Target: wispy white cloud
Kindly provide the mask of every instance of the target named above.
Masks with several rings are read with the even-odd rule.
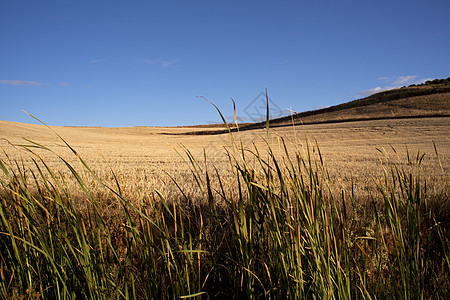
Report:
[[[40,82],[32,81],[14,80],[0,80],[0,84],[6,85],[23,86],[40,86],[43,84]]]
[[[358,98],[365,97],[369,96],[376,93],[384,91],[391,89],[393,89],[390,87],[377,87],[375,88],[359,91],[357,95]]]
[[[357,98],[366,97],[376,93],[388,90],[394,89],[413,84],[420,84],[432,79],[426,78],[421,78],[415,75],[407,75],[405,76],[382,77],[377,78],[377,80],[386,82],[385,86],[379,86],[371,89],[363,90],[357,93]]]
[[[70,86],[70,83],[66,82],[62,82],[57,85],[68,87]]]
[[[168,68],[173,67],[178,63],[182,61],[178,59],[171,60],[155,59],[144,59],[141,61],[147,64],[154,65],[156,64],[159,65],[164,68]]]
[[[410,75],[408,76],[399,76],[394,78],[393,83],[395,85],[402,85],[411,84],[417,80],[418,78],[419,77],[414,75]]]
[[[380,77],[376,80],[385,81],[387,85],[390,85],[394,87],[405,86],[403,85],[419,84],[432,79],[428,78],[420,78],[419,76],[413,75],[408,75],[404,76],[400,76],[384,77]]]
[[[89,63],[92,64],[101,63],[105,61],[106,60],[100,59],[92,59],[94,60],[90,60]]]

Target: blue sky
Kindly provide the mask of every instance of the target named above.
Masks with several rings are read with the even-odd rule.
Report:
[[[21,110],[26,110],[51,125],[104,126],[174,126],[221,122],[214,108],[199,96],[203,96],[214,102],[226,116],[233,116],[231,97],[236,101],[237,113],[242,121],[256,120],[260,93],[267,86],[274,114],[292,109],[299,112],[337,104],[365,96],[372,92],[436,78],[448,78],[450,67],[449,51],[450,47],[450,1],[150,1],[41,1],[5,0],[0,2],[0,120],[36,123]]]

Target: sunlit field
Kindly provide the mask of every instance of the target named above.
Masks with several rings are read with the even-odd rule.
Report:
[[[123,128],[91,128],[57,127],[53,129],[70,144],[102,181],[112,185],[115,180],[110,173],[114,171],[125,193],[130,193],[131,199],[138,188],[142,192],[151,192],[156,188],[168,193],[178,193],[170,178],[179,178],[178,184],[186,184],[186,188],[193,188],[190,164],[185,162],[184,148],[188,149],[199,162],[203,164],[205,152],[208,164],[219,169],[224,177],[234,176],[229,167],[229,161],[226,154],[230,147],[230,138],[228,134],[212,135],[173,135],[200,130],[195,128],[161,128],[145,127]],[[450,130],[449,118],[438,118],[367,121],[347,123],[295,126],[289,126],[271,129],[269,135],[270,145],[274,153],[285,153],[280,143],[282,137],[289,152],[303,151],[307,141],[319,145],[326,166],[334,184],[348,188],[353,178],[357,184],[354,186],[358,195],[365,196],[374,179],[382,173],[382,160],[384,156],[380,151],[385,151],[391,158],[404,162],[407,151],[412,155],[425,154],[422,167],[427,169],[426,176],[434,177],[439,181],[443,180],[441,168],[436,168],[436,157],[434,145],[436,145],[444,171],[448,173],[449,163],[450,139],[447,134]],[[51,169],[68,176],[68,184],[78,186],[69,171],[55,154],[60,155],[78,167],[77,158],[57,135],[44,125],[32,125],[0,121],[1,145],[11,158],[24,160],[29,163],[32,155],[24,149],[13,145],[31,145],[24,138],[45,146],[55,152],[35,150]],[[236,140],[243,143],[245,149],[254,150],[255,145],[265,156],[267,135],[265,129],[240,132],[233,135]]]
[[[139,127],[126,128],[52,127],[0,121],[2,182],[1,231],[1,292],[4,297],[80,299],[143,298],[340,298],[444,298],[449,292],[449,213],[448,192],[450,145],[450,117],[435,117],[292,126],[236,132],[232,134],[194,135],[185,133],[204,129],[184,127],[176,128]]]

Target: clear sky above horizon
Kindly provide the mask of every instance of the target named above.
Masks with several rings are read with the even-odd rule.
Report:
[[[299,112],[337,104],[366,96],[377,91],[450,76],[450,1],[192,1],[42,1],[7,0],[0,2],[0,120],[37,123],[21,110],[27,111],[50,125],[99,126],[175,126],[220,122],[220,117],[212,106],[199,96],[204,96],[216,104],[228,119],[233,115],[232,97],[236,102],[237,114],[241,121],[255,121],[262,117],[261,94],[267,85],[273,117],[291,110]]]

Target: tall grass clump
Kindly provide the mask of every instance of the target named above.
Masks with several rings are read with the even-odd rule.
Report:
[[[390,162],[385,169],[384,178],[378,182],[377,187],[382,197],[383,211],[375,210],[379,233],[383,231],[383,225],[386,234],[379,235],[381,248],[378,253],[386,252],[389,256],[385,266],[389,271],[389,276],[384,277],[391,281],[385,291],[404,299],[421,299],[448,293],[449,266],[448,221],[448,188],[446,184],[446,191],[432,197],[428,193],[427,182],[423,179],[421,165],[425,154],[412,156],[407,151],[406,158],[406,166],[402,168]]]
[[[173,181],[179,191],[178,198],[168,199],[158,190],[142,194],[138,192],[133,200],[123,195],[118,179],[113,187],[104,184],[70,145],[66,144],[80,162],[81,170],[72,166],[64,157],[59,157],[78,184],[83,196],[69,190],[65,177],[52,171],[37,153],[52,150],[31,141],[21,147],[29,152],[33,165],[26,165],[23,161],[10,159],[5,151],[0,162],[1,174],[0,209],[0,289],[2,298],[43,299],[110,299],[201,298],[340,299],[399,298],[403,299],[446,298],[449,292],[448,187],[439,194],[429,193],[430,185],[421,173],[423,155],[407,156],[405,166],[386,160],[384,177],[375,182],[372,197],[363,202],[350,191],[333,189],[318,145],[306,141],[302,149],[292,153],[282,137],[278,145],[282,154],[275,151],[269,141],[269,120],[267,120],[267,143],[265,149],[245,147],[230,130],[231,145],[226,152],[234,177],[226,183],[217,167],[209,164],[207,157],[199,160],[186,148],[183,155],[191,168],[197,196],[188,196],[182,182]],[[96,187],[86,183],[96,181]],[[96,193],[103,188],[104,194]]]

